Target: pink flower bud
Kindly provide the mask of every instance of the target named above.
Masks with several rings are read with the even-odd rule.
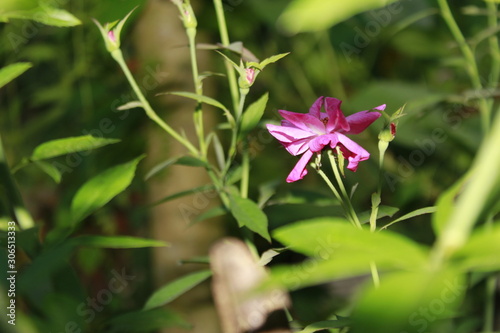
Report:
[[[117,42],[115,34],[113,30],[110,30],[107,35],[108,35],[109,40],[114,43],[116,43]]]
[[[255,79],[255,69],[253,68],[247,68],[245,69],[246,73],[246,78],[247,80],[250,85],[253,84],[253,83]]]

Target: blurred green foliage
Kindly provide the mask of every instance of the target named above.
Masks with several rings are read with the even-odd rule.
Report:
[[[269,91],[269,100],[262,125],[249,134],[253,154],[250,187],[251,197],[261,197],[271,230],[295,221],[317,217],[342,215],[340,208],[314,174],[293,185],[284,183],[286,175],[296,162],[265,130],[264,123],[279,120],[277,109],[305,112],[319,95],[339,97],[346,115],[385,103],[390,114],[406,103],[405,115],[399,122],[396,136],[386,155],[382,203],[399,208],[396,218],[416,209],[434,205],[437,198],[468,170],[482,139],[477,99],[483,95],[498,99],[498,84],[488,84],[491,59],[487,38],[498,31],[487,27],[483,4],[471,1],[449,2],[462,30],[475,51],[484,91],[472,91],[459,48],[439,14],[435,1],[400,1],[382,9],[366,1],[365,7],[354,8],[361,1],[293,1],[242,0],[224,1],[231,41],[240,41],[260,59],[287,51],[292,53],[261,73],[251,92],[253,100]],[[130,317],[140,323],[162,316],[168,318],[157,326],[173,324],[188,327],[179,315],[155,308],[143,316],[136,312],[110,320],[111,316],[142,308],[152,291],[148,283],[133,283],[132,291],[112,294],[112,299],[101,313],[75,312],[85,300],[101,290],[111,290],[107,284],[126,266],[149,281],[152,269],[146,250],[108,250],[96,243],[81,247],[65,241],[71,216],[71,200],[88,179],[137,157],[145,151],[145,118],[141,112],[117,111],[116,107],[132,100],[127,84],[118,68],[104,49],[100,34],[89,18],[105,22],[122,18],[136,5],[140,6],[131,18],[132,22],[139,17],[144,1],[133,0],[105,1],[65,1],[64,8],[42,7],[54,16],[54,21],[33,18],[34,1],[15,2],[26,6],[25,11],[9,15],[9,23],[0,25],[0,62],[3,66],[27,61],[33,66],[15,80],[0,89],[0,129],[7,163],[11,169],[36,152],[40,144],[55,139],[88,135],[117,139],[122,142],[94,150],[54,157],[60,175],[35,162],[20,169],[13,175],[23,199],[37,226],[17,234],[18,242],[26,254],[18,258],[23,265],[36,256],[38,260],[18,281],[19,293],[23,300],[17,328],[7,327],[11,332],[38,332],[61,331],[69,322],[83,328],[91,315],[89,332],[105,328],[119,332],[130,326]],[[145,203],[146,183],[139,180],[146,172],[139,167],[135,181],[128,178],[111,203],[87,218],[84,231],[90,234],[147,236],[147,211],[136,209]],[[353,201],[358,211],[367,210],[378,180],[377,157],[377,137],[381,122],[361,135],[359,143],[375,157],[362,163],[356,173],[346,172],[346,185],[354,190]],[[295,316],[304,323],[321,320],[341,311],[350,300],[316,296],[329,288],[320,286],[292,295],[300,303]],[[436,239],[429,214],[393,225],[392,229],[428,246]],[[362,299],[358,315],[373,308],[372,302],[383,293],[392,296],[410,282],[420,285],[433,277],[399,272],[391,277],[393,285],[368,294]],[[214,11],[209,4],[192,1],[201,7],[198,26],[214,43],[219,41]],[[461,327],[472,327],[459,332],[472,332],[481,328],[480,311],[439,332],[452,332]],[[225,79],[211,79],[217,100],[231,105]],[[486,254],[481,241],[492,244],[494,240],[476,235],[468,246],[472,253]],[[468,308],[483,307],[479,288],[464,296]],[[130,58],[130,67],[136,67],[132,43],[126,38],[132,24],[127,25],[121,41]],[[303,260],[303,255],[289,253],[278,256],[274,262],[283,264]],[[0,4],[0,21],[6,21],[12,1]],[[404,307],[416,296],[413,289],[399,295]],[[6,270],[1,266],[1,294],[5,295]],[[379,320],[384,320],[382,310],[397,309],[397,304],[383,304]],[[223,72],[223,58],[214,57],[218,72]],[[498,210],[498,190],[489,205]],[[451,268],[437,273],[448,276],[457,273]],[[81,24],[71,28],[56,28],[39,22],[62,26]],[[301,22],[297,11],[310,13]],[[344,6],[345,14],[335,11],[335,6]],[[2,251],[0,258],[3,266],[8,256]],[[0,193],[2,203],[9,199],[5,193]],[[472,267],[481,259],[469,258]],[[2,205],[3,219],[8,210]],[[482,275],[477,283],[485,284]],[[7,187],[2,179],[1,191]],[[118,195],[129,184],[129,190]],[[375,320],[365,325],[380,324]]]

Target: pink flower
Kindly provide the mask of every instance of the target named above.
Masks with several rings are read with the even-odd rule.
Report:
[[[348,138],[345,134],[359,134],[381,116],[380,112],[362,111],[345,117],[340,108],[342,101],[335,98],[326,97],[320,97],[314,103],[307,114],[278,110],[283,119],[280,126],[268,124],[267,129],[287,150],[291,154],[295,156],[303,154],[287,178],[288,183],[302,179],[307,173],[306,167],[314,153],[319,153],[327,146],[334,148],[338,145],[343,155],[349,162],[347,168],[355,172],[359,162],[369,159],[370,154],[358,144]],[[386,108],[385,104],[372,109],[382,111]],[[326,113],[321,111],[324,104]]]

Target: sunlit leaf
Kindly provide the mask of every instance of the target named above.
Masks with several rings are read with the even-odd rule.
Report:
[[[118,110],[122,111],[131,109],[136,108],[143,108],[143,106],[142,102],[138,101],[132,101],[117,107],[117,111]]]
[[[181,295],[195,287],[197,285],[206,280],[212,274],[210,270],[201,271],[189,274],[169,283],[161,288],[151,295],[144,306],[144,310],[149,310],[158,307],[162,306],[169,303]]]
[[[455,205],[455,201],[459,193],[463,188],[464,182],[470,177],[464,177],[457,182],[450,188],[443,193],[441,195],[438,199],[436,205],[436,211],[432,217],[432,226],[434,231],[436,235],[440,235],[449,219],[453,211]]]
[[[473,233],[465,245],[453,255],[452,260],[459,268],[466,272],[471,270],[480,271],[496,271],[500,270],[500,226],[497,222],[494,226],[485,225]]]
[[[71,203],[71,214],[73,223],[77,223],[95,211],[103,206],[129,186],[133,179],[137,165],[144,156],[141,156],[131,161],[108,169],[92,178],[88,181],[78,190]]]
[[[32,67],[32,63],[16,63],[7,66],[0,69],[0,88],[1,88],[14,79],[22,74],[27,70]],[[1,11],[0,14],[1,16]]]
[[[89,135],[74,137],[59,139],[46,142],[36,147],[31,155],[30,159],[34,161],[39,160],[48,159],[59,156],[78,152],[96,149],[107,145],[116,143],[121,141],[118,139],[100,138]]]
[[[368,230],[355,228],[345,220],[340,218],[319,218],[299,222],[277,229],[273,234],[276,239],[293,250],[314,257],[326,258],[323,252],[334,251],[341,251],[355,253],[366,253],[372,256],[373,260],[388,260],[400,268],[411,269],[418,267],[426,267],[427,263],[426,250],[408,238],[390,231],[386,231],[378,233],[373,233]]]
[[[309,0],[294,0],[286,9],[279,19],[279,23],[288,33],[296,33],[308,31],[313,31],[324,30],[353,16],[362,12],[383,7],[397,0],[389,0],[385,1],[377,0],[361,0],[339,1]]]
[[[7,22],[11,19],[26,19],[36,21],[48,25],[60,27],[68,27],[81,24],[80,20],[68,12],[66,11],[52,6],[53,2],[45,0],[3,0],[2,5],[2,10],[0,10],[0,22]]]
[[[442,318],[449,318],[455,316],[455,309],[460,303],[466,288],[466,283],[460,274],[453,270],[401,272],[386,275],[381,281],[380,287],[376,288],[369,285],[362,295],[351,317],[352,321],[350,332],[357,333],[365,333],[410,332],[414,331],[437,332],[432,328],[432,324],[437,323]]]

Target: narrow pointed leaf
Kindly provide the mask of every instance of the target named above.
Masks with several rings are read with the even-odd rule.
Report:
[[[1,88],[11,81],[13,80],[22,74],[27,70],[32,67],[32,63],[17,63],[6,66],[1,69],[0,70],[0,88]]]
[[[108,169],[87,181],[77,192],[72,201],[71,208],[71,213],[72,219],[75,224],[79,222],[92,213],[103,206],[129,186],[134,177],[137,165],[144,156],[141,156],[131,161]]]
[[[58,184],[59,184],[62,178],[62,175],[60,171],[53,165],[49,163],[42,161],[35,161],[35,165],[43,171],[48,175]]]
[[[194,167],[205,167],[208,165],[204,161],[192,156],[183,156],[179,157],[174,157],[160,163],[151,169],[146,175],[144,179],[147,180],[172,165],[182,165]]]
[[[181,295],[190,290],[211,276],[211,270],[204,270],[202,271],[196,272],[182,277],[164,286],[151,295],[144,306],[143,310],[148,310],[162,306],[169,303]]]
[[[268,65],[272,63],[274,63],[288,55],[291,52],[286,52],[288,53],[284,53],[272,56],[260,62],[259,66],[260,68],[258,69],[262,70]]]
[[[36,21],[48,25],[60,27],[68,27],[81,24],[81,21],[67,11],[51,6],[48,1],[26,0],[3,0],[2,6],[2,10],[0,13],[0,22],[7,22],[11,19],[26,19]]]
[[[241,122],[240,133],[240,137],[244,136],[253,129],[257,126],[263,115],[268,101],[269,96],[266,92],[260,99],[250,105],[243,114]]]
[[[168,243],[161,241],[149,239],[125,236],[96,236],[87,235],[83,236],[79,236],[72,239],[71,242],[73,245],[80,246],[102,248],[111,248],[120,249],[133,248],[156,247],[163,247],[168,246]]]
[[[186,196],[197,193],[209,191],[214,190],[214,186],[210,184],[209,185],[205,185],[187,190],[181,191],[174,194],[168,196],[157,201],[150,205],[153,206],[158,205],[172,200]]]
[[[410,219],[414,217],[426,214],[435,213],[437,209],[434,205],[429,207],[425,207],[414,211],[404,215],[384,226],[380,229],[385,229],[394,224],[403,221]]]
[[[84,135],[86,136],[72,137],[53,140],[42,144],[35,148],[30,158],[30,159],[34,161],[48,159],[59,156],[82,151],[86,151],[96,149],[107,145],[116,143],[121,141],[119,139],[101,138],[94,137],[90,135]]]
[[[234,191],[230,195],[230,209],[232,214],[237,221],[240,227],[245,226],[260,235],[264,238],[270,242],[271,240],[268,230],[268,220],[266,215],[262,211],[256,203],[249,199],[241,197],[239,194]]]

